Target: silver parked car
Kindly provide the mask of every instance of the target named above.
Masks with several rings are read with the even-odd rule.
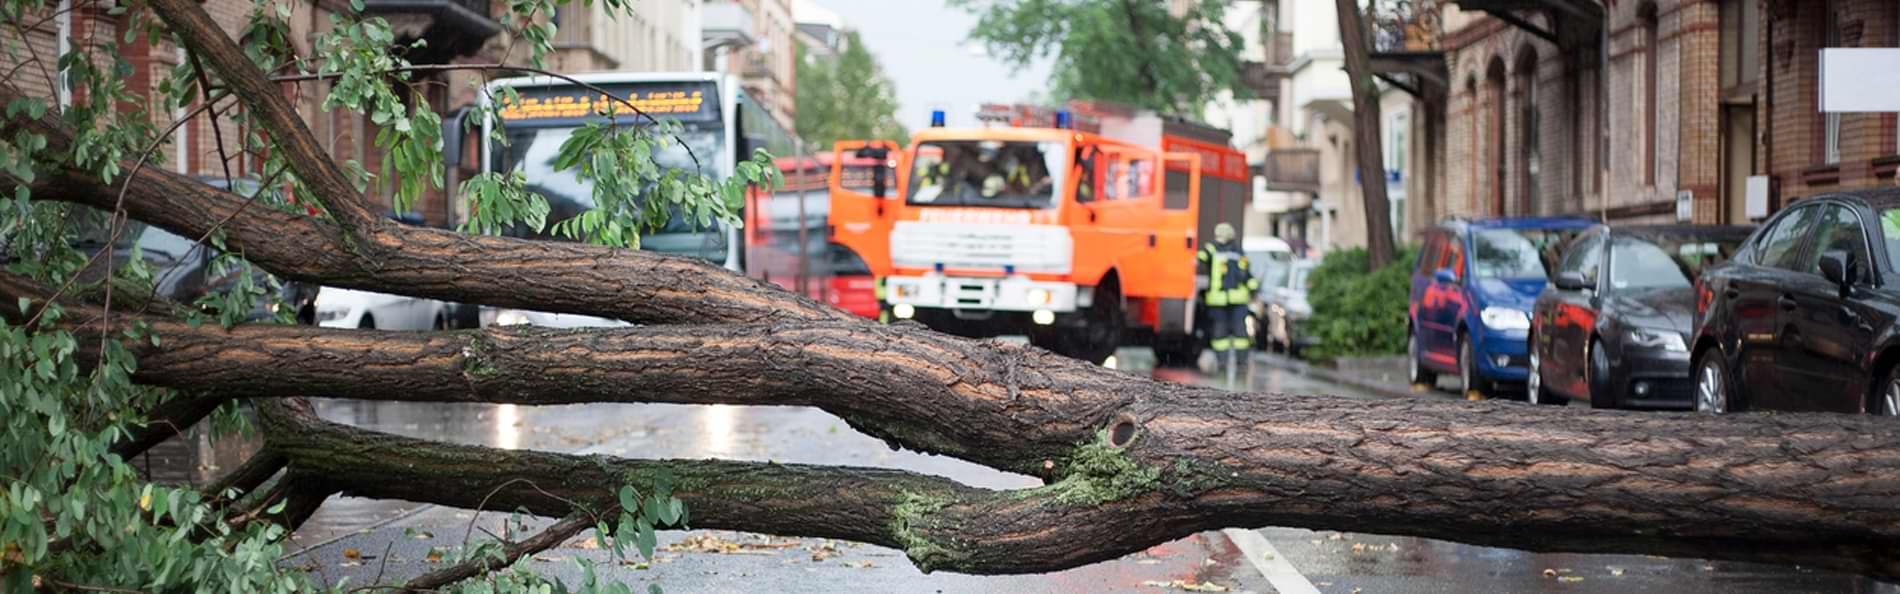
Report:
[[[1287,274],[1274,280],[1279,281],[1275,286],[1262,286],[1266,325],[1264,341],[1270,349],[1296,354],[1300,349],[1315,344],[1315,338],[1300,331],[1301,326],[1313,313],[1307,297],[1309,274],[1317,264],[1316,260],[1302,259],[1290,263]]]

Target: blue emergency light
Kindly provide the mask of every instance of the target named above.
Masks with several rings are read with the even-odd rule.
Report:
[[[945,111],[940,109],[931,111],[931,116],[930,126],[933,127],[940,128],[945,126],[946,116]]]
[[[1059,110],[1054,113],[1055,123],[1055,127],[1061,129],[1073,129],[1072,114],[1066,110]]]

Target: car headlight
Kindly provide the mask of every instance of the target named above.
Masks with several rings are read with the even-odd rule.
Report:
[[[1629,331],[1628,338],[1636,346],[1653,349],[1658,349],[1670,352],[1686,352],[1686,345],[1681,335],[1673,330],[1638,328]]]
[[[346,316],[349,311],[344,309],[333,309],[329,310],[319,310],[317,313],[317,318],[319,322],[326,322],[338,320]]]
[[[495,318],[493,324],[499,326],[525,325],[531,323],[526,313],[510,310],[498,313]]]
[[[1500,307],[1487,307],[1481,311],[1481,321],[1487,328],[1502,330],[1526,330],[1531,326],[1528,314],[1522,310]]]

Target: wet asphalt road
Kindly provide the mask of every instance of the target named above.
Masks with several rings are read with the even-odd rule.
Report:
[[[1412,538],[1272,528],[1203,533],[1117,560],[1058,573],[1030,576],[921,575],[897,550],[817,539],[786,539],[727,532],[662,533],[660,553],[648,564],[609,565],[608,575],[643,590],[645,583],[660,583],[668,592],[1014,592],[1183,591],[1182,585],[1207,583],[1235,592],[1335,593],[1412,592],[1872,592],[1900,594],[1900,589],[1863,579],[1790,568],[1635,556],[1540,554]],[[318,410],[326,418],[382,431],[468,444],[650,458],[711,458],[905,468],[992,489],[1035,486],[1039,481],[948,458],[892,449],[820,411],[805,408],[602,404],[540,407],[391,403],[324,400]],[[471,525],[499,534],[506,530],[503,513],[484,514],[403,503],[336,497],[293,537],[288,565],[308,569],[330,584],[347,576],[357,586],[382,575],[384,583],[408,578],[438,567],[423,560],[430,548],[456,546]],[[1259,391],[1369,398],[1382,396],[1270,366],[1262,359],[1233,386]],[[1224,378],[1190,370],[1152,370],[1151,356],[1143,349],[1123,349],[1117,367],[1167,380],[1229,387]],[[579,575],[574,558],[607,559],[601,551],[571,546],[550,551],[529,561],[536,569],[572,580]],[[1419,396],[1453,398],[1450,393],[1434,392]]]

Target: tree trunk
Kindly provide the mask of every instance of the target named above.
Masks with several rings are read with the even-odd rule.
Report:
[[[817,406],[890,443],[1041,477],[1049,486],[1006,492],[976,490],[896,471],[700,462],[626,462],[618,472],[601,471],[599,459],[445,446],[375,435],[289,416],[267,423],[267,448],[289,458],[291,468],[350,493],[466,507],[513,476],[569,499],[591,500],[629,476],[664,469],[711,490],[684,489],[698,526],[841,538],[908,548],[919,566],[980,573],[1044,571],[1105,559],[1203,530],[1234,526],[1285,526],[1402,534],[1532,550],[1651,553],[1813,565],[1894,576],[1900,528],[1900,428],[1883,418],[1831,415],[1709,415],[1605,412],[1428,399],[1379,401],[1234,393],[1149,379],[1068,360],[1027,346],[952,338],[916,327],[845,323],[667,326],[581,331],[516,328],[430,333],[259,326],[224,329],[148,318],[163,345],[142,347],[136,382],[228,392],[343,395],[363,399],[516,403],[633,402]],[[567,515],[566,505],[525,488],[496,502],[554,516]],[[12,301],[27,282],[0,275],[0,302]],[[66,319],[96,319],[95,312],[74,304]],[[910,517],[921,497],[933,510]],[[891,531],[900,518],[910,532]]]
[[[1383,164],[1379,89],[1371,71],[1369,49],[1364,30],[1364,23],[1357,0],[1335,0],[1344,51],[1345,66],[1352,90],[1354,122],[1354,145],[1366,219],[1367,249],[1370,269],[1377,270],[1392,262],[1394,255],[1394,240],[1387,197]]]

